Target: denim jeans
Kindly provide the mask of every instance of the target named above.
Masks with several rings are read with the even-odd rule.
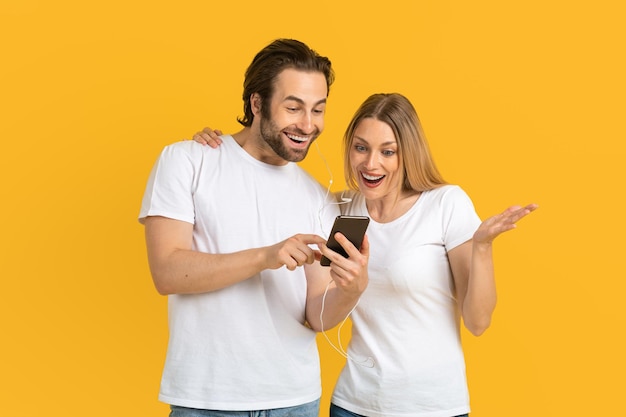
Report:
[[[349,411],[337,406],[333,404],[331,404],[330,409],[330,417],[367,417]],[[455,416],[456,417],[468,417],[468,414],[463,414],[465,415]]]
[[[303,405],[291,407],[266,410],[244,411],[231,411],[209,410],[188,408],[172,405],[170,407],[171,411],[168,417],[319,417],[319,411],[320,399]]]

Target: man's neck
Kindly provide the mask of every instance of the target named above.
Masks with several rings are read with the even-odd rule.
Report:
[[[267,164],[280,166],[288,164],[288,162],[276,154],[272,148],[263,140],[259,130],[252,127],[245,127],[244,129],[232,135],[234,139],[242,148],[246,152],[256,159]]]

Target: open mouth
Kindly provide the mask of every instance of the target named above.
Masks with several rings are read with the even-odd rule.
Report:
[[[305,143],[310,139],[307,137],[305,137],[287,133],[284,134],[290,139],[290,140],[296,144],[301,144]]]
[[[382,181],[385,176],[386,175],[375,176],[366,174],[362,172],[361,171],[361,176],[363,180],[366,184],[372,185],[376,185]]]

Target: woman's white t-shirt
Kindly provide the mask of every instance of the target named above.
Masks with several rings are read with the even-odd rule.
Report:
[[[460,337],[460,316],[455,296],[454,283],[446,252],[471,239],[480,222],[470,199],[459,186],[447,185],[423,193],[409,211],[394,221],[382,224],[371,220],[367,233],[370,245],[369,272],[369,284],[352,316],[352,336],[348,349],[350,358],[341,373],[332,398],[334,404],[356,413],[371,417],[449,417],[469,412],[469,397],[466,381],[464,357]],[[368,215],[363,196],[355,193],[351,203],[341,206],[345,215]],[[371,357],[375,362],[372,368],[355,362]]]

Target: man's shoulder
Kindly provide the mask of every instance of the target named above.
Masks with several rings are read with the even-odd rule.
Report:
[[[203,149],[204,145],[198,143],[192,140],[182,140],[170,144],[165,146],[163,150],[170,150],[171,152],[182,153],[187,153],[198,152]]]
[[[292,163],[294,167],[294,171],[298,173],[302,178],[304,182],[312,188],[316,190],[323,190],[325,195],[327,188],[322,185],[315,177],[307,171],[295,163]]]
[[[179,158],[201,152],[202,145],[194,141],[187,140],[183,140],[165,145],[161,153],[161,157]]]
[[[222,145],[215,149],[208,146],[196,142],[192,140],[184,140],[172,143],[164,147],[161,154],[161,159],[166,159],[180,162],[187,161],[192,164],[206,163],[213,159],[217,159],[226,154],[230,154],[229,150],[232,146],[230,142],[233,139],[229,136],[224,136]]]

